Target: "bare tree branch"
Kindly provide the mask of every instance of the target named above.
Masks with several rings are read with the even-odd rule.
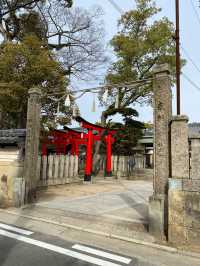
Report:
[[[105,55],[104,36],[104,30],[103,23],[101,19],[102,11],[100,8],[94,8],[90,11],[82,8],[73,8],[69,9],[65,7],[66,0],[49,0],[45,1],[41,0],[4,0],[6,1],[2,9],[0,25],[0,33],[5,41],[20,40],[24,37],[23,28],[29,18],[29,14],[39,14],[39,20],[38,28],[40,32],[38,36],[41,37],[44,43],[49,49],[54,50],[57,59],[61,62],[66,74],[71,74],[77,76],[75,73],[80,73],[81,79],[87,79],[90,77],[91,73],[105,65],[108,59]],[[27,28],[26,35],[29,31],[29,28]],[[67,2],[72,2],[68,0]]]

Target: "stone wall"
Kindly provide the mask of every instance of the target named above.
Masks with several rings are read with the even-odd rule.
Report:
[[[200,181],[200,134],[192,137],[191,136],[190,143],[190,178],[193,179],[199,179]]]
[[[168,210],[169,214],[168,219],[168,233],[169,241],[177,245],[200,245],[200,138],[197,136],[191,137],[189,142],[188,132],[188,118],[185,116],[178,116],[173,118],[171,126],[171,168],[172,166],[171,177],[169,180],[168,201]],[[189,147],[189,143],[190,141],[190,149]]]
[[[196,179],[170,179],[169,182],[169,231],[168,229],[169,235],[169,241],[178,245],[188,244],[191,245],[200,245],[200,179],[194,180]]]

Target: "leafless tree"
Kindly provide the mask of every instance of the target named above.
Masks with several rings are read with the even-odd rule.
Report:
[[[103,14],[102,8],[94,7],[92,11],[77,7],[78,8],[64,9],[59,5],[57,5],[57,0],[49,0],[47,5],[39,7],[43,19],[46,26],[46,35],[49,48],[55,50],[58,57],[61,61],[65,69],[65,74],[70,75],[74,75],[80,79],[86,79],[90,77],[91,73],[94,73],[97,68],[102,66],[106,63],[108,59],[105,55],[104,33],[104,24],[101,18]]]
[[[8,41],[15,39],[19,33],[20,31],[20,15],[24,12],[29,12],[35,9],[39,3],[44,4],[45,4],[46,0],[0,0],[0,33],[5,41],[10,40]],[[57,0],[57,3],[64,8],[68,8],[72,6],[72,0]]]
[[[73,75],[79,79],[87,79],[91,78],[91,73],[96,74],[95,70],[102,66],[106,63],[107,59],[105,55],[104,32],[103,23],[101,17],[103,13],[101,9],[97,7],[90,11],[83,8],[70,8],[72,1],[70,0],[0,0],[0,35],[3,37],[3,41],[19,41],[26,34],[30,32],[37,32],[37,36],[41,38],[46,46],[50,49],[54,50],[56,56],[61,62],[65,70],[63,74],[67,76]]]

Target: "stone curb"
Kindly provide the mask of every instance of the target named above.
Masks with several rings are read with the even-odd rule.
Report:
[[[24,215],[13,211],[4,210],[0,209],[0,212],[6,213],[12,215],[19,216],[24,218],[51,224],[59,226],[62,226],[67,228],[98,235],[120,240],[136,244],[141,245],[152,248],[172,253],[177,253],[177,254],[186,256],[200,259],[200,253],[190,252],[180,250],[176,248],[157,244],[143,241],[142,240],[125,237],[113,234],[103,233],[105,232],[84,228],[79,226],[75,226],[70,224],[56,222],[51,220],[32,216],[28,215]]]

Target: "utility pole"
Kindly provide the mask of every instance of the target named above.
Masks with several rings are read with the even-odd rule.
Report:
[[[175,36],[176,40],[176,79],[177,97],[177,115],[180,115],[180,24],[179,7],[179,0],[175,0],[176,2],[176,32]]]

